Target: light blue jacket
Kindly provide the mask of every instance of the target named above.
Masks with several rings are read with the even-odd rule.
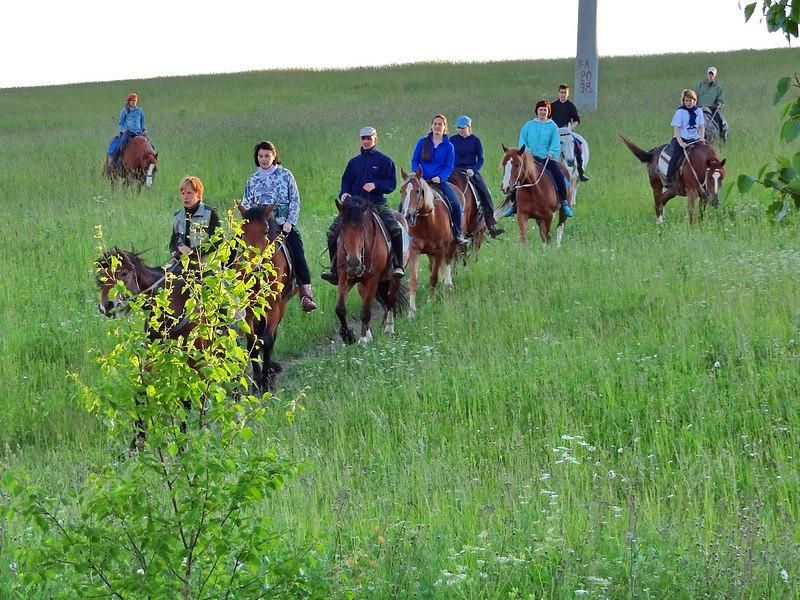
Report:
[[[137,106],[130,110],[126,106],[121,109],[119,120],[119,131],[122,132],[129,131],[140,134],[146,129],[144,114],[141,108]]]
[[[561,154],[560,139],[558,128],[554,121],[550,119],[543,121],[537,119],[533,119],[524,124],[520,131],[518,147],[525,145],[527,151],[534,156],[542,159],[546,159],[548,154],[552,155],[553,160],[558,160]]]

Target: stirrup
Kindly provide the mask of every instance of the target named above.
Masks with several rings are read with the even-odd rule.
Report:
[[[463,234],[458,235],[454,236],[454,240],[457,245],[462,246],[468,245],[470,243],[469,240],[464,237]]]
[[[393,269],[392,273],[395,278],[401,278],[405,276],[405,272],[402,266],[397,266]]]

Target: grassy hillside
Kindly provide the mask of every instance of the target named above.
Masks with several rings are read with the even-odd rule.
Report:
[[[315,278],[320,310],[305,316],[294,302],[280,330],[275,356],[288,367],[280,382],[285,400],[303,390],[305,410],[293,425],[282,424],[277,401],[274,421],[262,429],[305,468],[266,510],[301,539],[317,539],[342,589],[353,589],[357,597],[517,598],[540,597],[796,597],[800,591],[798,428],[798,229],[768,224],[757,198],[732,195],[698,227],[688,227],[685,198],[669,202],[666,225],[657,228],[644,168],[616,139],[622,131],[645,149],[667,141],[681,88],[695,86],[710,63],[718,67],[732,136],[724,149],[730,182],[782,150],[777,142],[780,114],[770,101],[776,80],[797,67],[798,50],[607,59],[600,62],[600,109],[585,115],[580,131],[591,142],[590,182],[583,187],[562,248],[520,247],[512,221],[505,237],[484,247],[478,262],[456,272],[454,293],[423,301],[415,321],[400,320],[393,340],[379,334],[369,349],[343,347],[335,335],[334,288]],[[493,191],[499,187],[500,144],[513,145],[536,100],[573,76],[571,60],[454,65],[430,64],[339,72],[266,72],[0,91],[0,204],[7,215],[0,256],[0,342],[4,359],[0,364],[0,465],[32,474],[55,488],[79,483],[91,466],[109,457],[99,425],[83,413],[66,372],[95,376],[89,349],[108,346],[93,281],[98,225],[107,243],[142,250],[151,265],[164,262],[179,180],[190,173],[205,181],[207,202],[228,209],[252,170],[252,146],[269,138],[297,179],[303,199],[301,227],[313,273],[323,268],[324,237],[345,163],[358,150],[358,128],[371,123],[380,133],[380,148],[404,167],[434,113],[469,114],[488,154],[484,174]],[[124,96],[137,90],[161,163],[153,189],[140,194],[112,188],[100,177],[103,154]],[[8,584],[15,534],[0,524],[0,597]]]

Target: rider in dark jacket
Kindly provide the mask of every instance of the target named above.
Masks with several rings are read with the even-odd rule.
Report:
[[[377,150],[376,146],[378,137],[374,127],[366,126],[360,130],[361,148],[359,154],[349,161],[342,176],[339,197],[342,202],[349,196],[366,198],[372,203],[374,211],[381,217],[390,234],[394,267],[393,275],[399,278],[404,276],[402,230],[392,210],[388,207],[385,195],[394,191],[397,185],[395,164],[389,157]],[[327,231],[328,250],[331,262],[330,267],[321,274],[321,278],[333,284],[338,284],[338,276],[336,270],[336,257],[337,241],[341,220],[338,215]]]

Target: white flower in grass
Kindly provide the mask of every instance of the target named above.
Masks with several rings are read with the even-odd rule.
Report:
[[[782,581],[787,582],[788,582],[789,579],[789,575],[786,569],[782,569],[780,572],[780,577]]]
[[[138,575],[142,575],[143,576],[145,572],[144,571],[142,568],[138,568],[136,572]]]

